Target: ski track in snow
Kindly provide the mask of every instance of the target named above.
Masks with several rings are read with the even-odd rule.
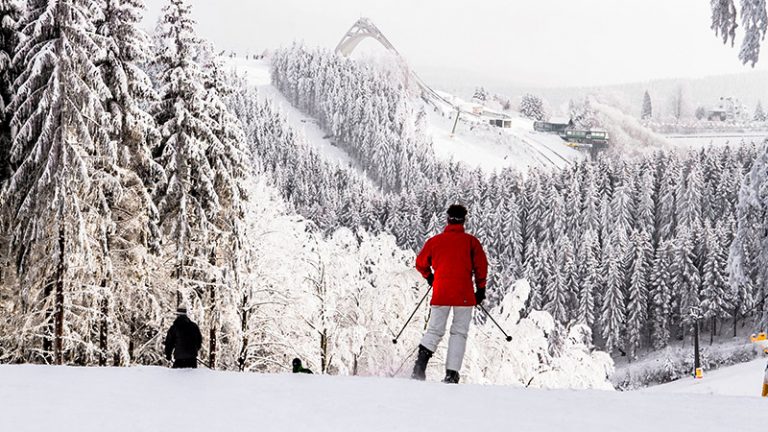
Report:
[[[0,365],[0,431],[19,432],[57,431],[62,432],[104,432],[183,431],[187,432],[270,431],[363,431],[367,432],[416,431],[500,431],[583,432],[606,431],[634,432],[657,431],[694,432],[711,431],[763,431],[768,420],[767,400],[755,397],[668,393],[553,390],[539,390],[497,386],[463,385],[454,386],[435,382],[424,383],[401,379],[220,372],[205,370],[173,370],[157,367],[95,368],[24,365]]]
[[[292,105],[271,83],[270,65],[268,60],[248,60],[240,58],[225,58],[226,65],[244,75],[248,83],[256,87],[258,91],[258,97],[261,101],[269,100],[284,114],[289,122],[297,131],[303,135],[307,142],[315,147],[326,160],[344,168],[353,167],[361,172],[353,158],[342,149],[333,144],[314,118],[303,113]]]

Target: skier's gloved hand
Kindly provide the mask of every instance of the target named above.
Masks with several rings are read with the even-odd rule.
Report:
[[[486,289],[484,288],[477,288],[475,295],[476,304],[480,304],[485,300],[486,296]]]
[[[426,279],[430,287],[432,287],[434,279],[434,274],[430,274]]]

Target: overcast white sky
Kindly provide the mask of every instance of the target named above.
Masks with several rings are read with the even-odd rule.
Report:
[[[697,77],[750,70],[737,61],[738,45],[734,48],[722,44],[709,28],[710,13],[709,0],[466,0],[191,0],[201,36],[213,40],[220,49],[256,52],[289,44],[295,40],[302,40],[308,44],[333,48],[355,20],[362,16],[370,17],[417,71],[421,68],[463,71],[516,83],[552,86],[592,85],[629,82],[660,78]],[[146,18],[148,28],[152,27],[166,0],[145,0],[148,10]],[[765,62],[757,68],[768,68]]]

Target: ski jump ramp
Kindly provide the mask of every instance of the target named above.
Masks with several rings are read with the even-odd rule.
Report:
[[[335,49],[336,52],[346,57],[352,54],[357,46],[366,38],[370,38],[379,42],[383,47],[396,55],[401,60],[404,65],[408,64],[403,57],[394,46],[371,20],[367,18],[361,18],[355,22],[342,38]],[[412,70],[408,68],[410,73],[413,77],[421,90],[425,99],[434,103],[437,102],[449,105],[458,111],[460,108],[448,100],[443,97],[431,88]]]

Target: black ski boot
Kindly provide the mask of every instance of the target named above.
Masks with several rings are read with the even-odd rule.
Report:
[[[450,370],[446,370],[446,375],[442,382],[447,383],[458,384],[459,382],[460,377],[458,372],[456,371]]]
[[[429,360],[434,353],[422,345],[419,345],[418,353],[418,357],[415,363],[411,377],[412,379],[424,381],[426,379],[426,375],[425,371]]]

